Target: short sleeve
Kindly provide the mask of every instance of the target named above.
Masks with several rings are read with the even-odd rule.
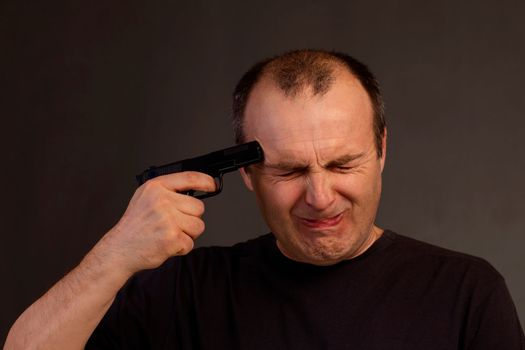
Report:
[[[482,298],[474,302],[467,328],[467,350],[525,350],[525,345],[524,334],[516,310],[509,292],[503,278],[499,278]]]
[[[168,333],[173,320],[173,293],[176,276],[176,265],[174,260],[170,260],[158,269],[140,272],[129,280],[127,284],[120,290],[111,306],[87,342],[85,349],[91,350],[108,349],[136,349],[161,348]]]

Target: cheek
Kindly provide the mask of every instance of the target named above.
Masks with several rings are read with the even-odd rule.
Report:
[[[304,186],[301,184],[299,179],[289,181],[281,181],[277,182],[273,181],[263,181],[265,180],[258,181],[256,188],[257,197],[260,202],[259,204],[264,207],[267,212],[272,212],[276,216],[288,215],[289,212],[300,199],[301,198]]]
[[[338,179],[337,184],[338,192],[342,194],[346,198],[357,204],[363,205],[368,204],[380,193],[380,181],[378,175],[368,173],[370,174],[356,174],[346,175]]]

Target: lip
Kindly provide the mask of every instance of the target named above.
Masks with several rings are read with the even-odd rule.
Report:
[[[332,217],[319,219],[312,219],[304,218],[300,217],[299,219],[302,224],[307,227],[317,229],[321,229],[330,228],[338,225],[341,221],[343,217],[343,213],[341,213],[337,215]]]

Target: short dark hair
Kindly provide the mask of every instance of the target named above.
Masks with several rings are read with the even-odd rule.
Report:
[[[382,140],[386,124],[383,100],[378,81],[366,65],[349,55],[342,52],[318,50],[297,50],[262,60],[250,68],[241,78],[235,88],[233,95],[232,113],[235,143],[244,143],[244,114],[249,96],[255,85],[263,77],[269,77],[288,96],[293,97],[306,87],[311,87],[314,94],[323,94],[327,92],[335,79],[333,70],[339,67],[344,67],[359,80],[370,98],[374,113],[373,126],[378,157],[382,157]]]

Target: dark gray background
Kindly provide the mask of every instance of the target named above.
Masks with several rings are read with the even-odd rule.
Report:
[[[258,59],[292,49],[308,47],[347,51],[366,62],[381,80],[386,100],[389,129],[389,145],[378,224],[406,235],[489,259],[506,279],[523,323],[525,319],[524,243],[525,151],[521,138],[525,129],[523,86],[525,75],[525,1],[307,1],[213,2],[141,1],[115,2],[7,1],[0,3],[1,116],[1,272],[0,340],[20,313],[68,271],[119,218],[136,188],[134,175],[146,167],[209,152],[232,144],[229,116],[231,90],[239,76]],[[207,232],[197,244],[228,244],[267,232],[252,198],[237,174],[227,176],[223,195],[207,200]]]

